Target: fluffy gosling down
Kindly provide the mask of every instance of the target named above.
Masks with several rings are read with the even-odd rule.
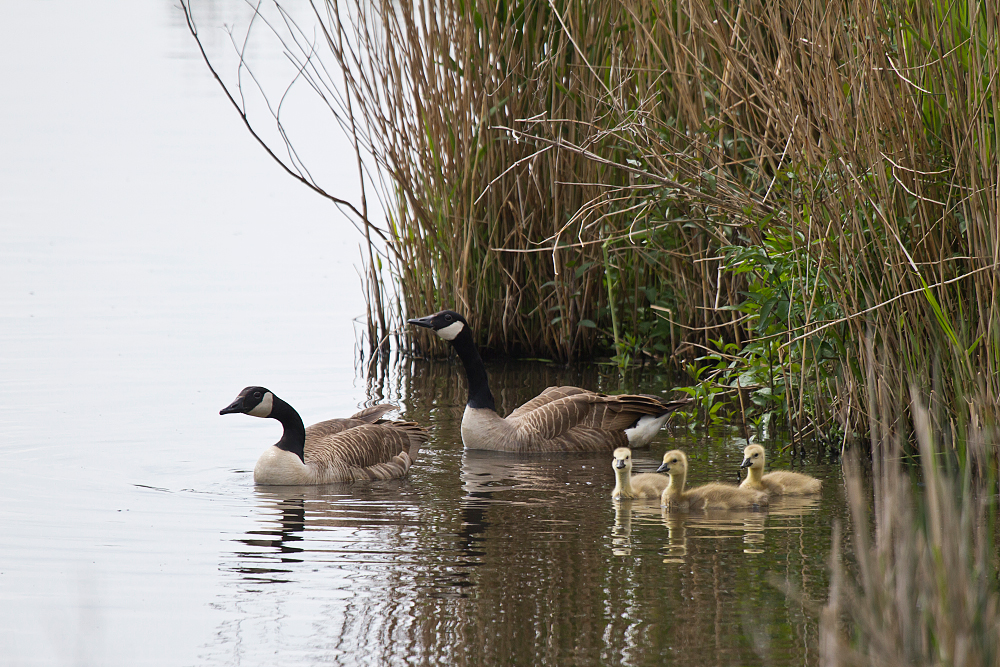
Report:
[[[665,472],[669,474],[669,484],[661,494],[661,506],[673,509],[690,510],[715,509],[753,509],[768,506],[768,494],[762,491],[740,488],[735,485],[720,483],[710,483],[686,491],[685,486],[688,463],[686,455],[681,450],[674,450],[666,453],[657,472]]]
[[[292,407],[265,388],[252,386],[245,388],[231,404],[220,411],[220,415],[236,413],[279,420],[284,429],[282,438],[261,455],[254,468],[254,482],[261,485],[312,485],[365,480],[386,480],[405,477],[421,445],[428,437],[427,432],[416,423],[382,420],[381,416],[397,406],[384,404],[364,409],[349,418],[327,420],[305,428],[301,417]]]
[[[630,448],[621,447],[614,450],[613,455],[612,465],[616,478],[616,482],[611,498],[634,499],[658,499],[669,482],[669,477],[655,473],[642,473],[631,476],[632,460]]]
[[[800,473],[788,471],[775,471],[767,474],[763,474],[765,463],[765,451],[762,446],[754,444],[746,447],[744,451],[744,459],[740,467],[749,469],[747,476],[740,485],[741,488],[763,491],[771,495],[803,495],[816,494],[821,491],[822,482],[814,477]]]

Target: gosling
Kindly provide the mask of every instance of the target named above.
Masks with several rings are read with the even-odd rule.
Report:
[[[816,494],[821,491],[822,482],[814,477],[804,474],[790,471],[775,471],[767,474],[763,474],[765,463],[765,449],[760,445],[754,444],[746,447],[744,451],[744,459],[740,467],[748,469],[747,477],[742,482],[739,488],[765,491],[769,496],[780,495],[805,495]]]
[[[612,493],[612,499],[658,499],[669,482],[669,477],[655,473],[642,473],[632,476],[631,473],[632,467],[631,450],[625,446],[614,450],[613,455],[612,466],[616,476],[616,484]]]
[[[768,506],[768,496],[766,492],[750,489],[743,489],[734,485],[721,483],[710,483],[685,491],[685,486],[688,463],[686,455],[680,449],[665,453],[662,464],[656,471],[669,473],[669,484],[661,494],[661,506],[672,509],[689,510],[718,509],[728,510],[737,509],[757,509]]]

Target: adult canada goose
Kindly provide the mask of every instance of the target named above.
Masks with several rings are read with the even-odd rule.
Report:
[[[613,452],[612,466],[616,476],[616,484],[612,493],[612,498],[635,499],[658,499],[669,482],[669,476],[653,473],[642,473],[631,476],[632,465],[631,450],[625,447],[620,447]]]
[[[457,312],[444,310],[432,315],[417,319],[409,319],[408,323],[433,330],[439,337],[451,343],[464,364],[468,382],[468,400],[461,424],[462,439],[466,448],[525,453],[549,452],[609,451],[622,446],[640,447],[650,443],[671,412],[690,401],[667,401],[651,395],[605,395],[570,386],[548,388],[504,418],[497,415],[494,399],[489,387],[486,370],[474,341],[468,322]]]
[[[761,445],[753,444],[744,448],[744,459],[740,467],[749,469],[747,476],[740,485],[741,488],[752,489],[766,492],[770,495],[802,495],[815,494],[821,491],[822,482],[814,477],[801,473],[789,471],[775,471],[767,474],[763,474],[765,463],[765,450]]]
[[[381,416],[397,406],[384,404],[364,409],[349,418],[327,420],[305,428],[301,417],[291,406],[263,387],[253,386],[244,389],[230,405],[220,411],[220,415],[238,413],[278,420],[284,428],[282,438],[261,455],[254,468],[254,482],[263,485],[308,485],[365,480],[384,480],[401,478],[405,476],[421,445],[428,437],[427,432],[415,423],[382,420]]]
[[[686,455],[681,450],[673,450],[665,454],[657,472],[667,472],[670,477],[669,484],[661,496],[661,506],[677,509],[690,509],[694,510],[707,509],[739,509],[765,507],[768,505],[768,496],[765,492],[741,488],[734,485],[719,483],[710,483],[685,491],[685,486],[688,463]]]

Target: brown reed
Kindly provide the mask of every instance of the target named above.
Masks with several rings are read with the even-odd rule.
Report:
[[[845,368],[836,387],[808,387],[831,395],[833,412],[864,383],[862,342],[871,331],[885,348],[937,360],[965,382],[981,377],[987,396],[997,397],[997,283],[1000,176],[997,166],[998,42],[995,11],[987,4],[887,2],[756,1],[649,4],[640,2],[382,3],[375,12],[351,5],[351,24],[338,20],[344,8],[328,2],[327,32],[348,35],[338,56],[369,129],[368,142],[389,182],[391,273],[405,313],[419,314],[449,305],[471,314],[485,347],[566,359],[593,352],[616,320],[631,333],[658,308],[671,317],[672,354],[689,355],[718,336],[744,343],[755,335],[732,309],[740,304],[746,278],[727,272],[721,248],[759,245],[767,235],[788,238],[806,314],[785,323],[785,349],[801,338],[834,335],[846,348]],[[808,358],[791,372],[800,374],[800,404],[807,385]]]
[[[593,354],[609,343],[668,360],[692,359],[721,340],[743,345],[778,340],[773,370],[789,389],[786,410],[800,431],[806,419],[837,417],[845,436],[869,432],[863,392],[869,376],[863,342],[871,335],[885,352],[877,375],[904,400],[908,363],[923,363],[941,398],[976,390],[982,415],[952,404],[951,419],[995,422],[1000,404],[997,283],[1000,260],[1000,215],[998,17],[994,3],[829,0],[698,0],[662,3],[549,0],[503,2],[311,0],[312,16],[294,18],[279,1],[268,27],[281,37],[297,80],[305,80],[329,107],[357,146],[359,177],[382,201],[387,220],[373,220],[363,201],[349,206],[375,249],[368,255],[369,336],[375,348],[410,317],[448,306],[467,312],[486,349],[563,359]],[[764,334],[740,310],[749,281],[766,281],[777,260],[793,286],[781,331]],[[726,262],[732,248],[761,248],[767,260],[742,274]],[[814,372],[823,340],[838,349],[835,373]],[[818,396],[826,416],[805,411],[807,396]],[[778,258],[766,243],[776,238],[788,247]]]
[[[888,397],[873,392],[870,413],[878,415],[871,488],[866,490],[858,460],[852,455],[844,469],[851,514],[850,566],[842,561],[840,527],[835,528],[830,597],[820,616],[820,664],[825,666],[848,665],[910,666],[941,665],[994,666],[1000,664],[1000,592],[997,587],[998,567],[994,545],[996,476],[990,474],[988,482],[970,477],[968,468],[947,465],[948,453],[938,445],[937,428],[916,387],[910,386],[913,431],[907,434],[906,420],[893,419],[896,407],[882,402]],[[911,436],[919,442],[922,484],[917,486],[900,464]],[[995,433],[972,430],[970,437],[995,442]]]

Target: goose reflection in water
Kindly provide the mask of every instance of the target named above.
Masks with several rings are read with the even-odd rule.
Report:
[[[803,530],[802,518],[820,507],[816,498],[789,497],[774,500],[766,512],[743,510],[710,510],[694,513],[679,512],[661,508],[662,523],[668,528],[669,537],[664,562],[682,562],[687,554],[688,540],[724,539],[740,537],[744,544],[744,554],[764,554],[765,531]]]
[[[414,587],[435,598],[466,598],[472,585],[471,570],[481,564],[483,535],[490,525],[487,516],[488,497],[468,497],[462,500],[460,510],[461,522],[457,531],[427,535],[411,529],[419,525],[419,510],[409,495],[400,493],[409,483],[404,481],[384,481],[377,487],[359,489],[357,485],[337,484],[318,487],[287,487],[255,491],[258,501],[258,525],[233,541],[241,547],[234,550],[235,563],[225,569],[240,574],[243,581],[255,584],[300,584],[320,571],[335,570],[334,577],[363,578],[373,577],[375,589],[386,583],[372,574],[404,567],[418,551],[430,549],[428,541],[438,543],[432,550],[436,556],[424,563],[413,582]]]
[[[529,455],[473,450],[465,450],[462,455],[461,481],[463,490],[468,494],[490,494],[484,497],[491,498],[493,493],[508,491],[556,491],[563,493],[581,490],[580,484],[592,482],[592,472],[599,464],[602,470],[607,464],[605,454],[583,453],[533,454]]]
[[[741,538],[745,545],[743,551],[748,554],[763,553],[763,546],[765,525],[768,516],[766,512],[747,510],[709,510],[697,513],[671,512],[663,508],[661,512],[662,523],[669,529],[668,552],[663,562],[682,562],[687,554],[689,540],[710,540]]]
[[[260,529],[248,531],[245,537],[234,540],[255,549],[252,551],[237,551],[236,555],[240,562],[245,561],[265,563],[300,563],[303,559],[291,556],[304,552],[303,548],[294,544],[303,541],[303,533],[305,526],[305,501],[303,496],[266,498],[263,504],[271,511],[267,513],[277,520],[268,520],[268,525]],[[279,576],[291,573],[289,568],[253,566],[238,564],[233,570],[244,575],[245,579],[261,583],[287,583],[288,579]]]
[[[509,491],[566,491],[567,466],[571,466],[576,459],[570,454],[548,457],[535,455],[529,456],[489,451],[463,450],[460,476],[464,493],[460,501],[462,524],[458,533],[459,541],[458,548],[463,557],[458,565],[479,566],[484,553],[482,549],[490,523],[487,518],[491,508],[499,504],[529,504],[524,501],[511,501],[495,496]],[[592,461],[593,455],[582,455],[583,460]]]
[[[665,542],[661,547],[664,563],[683,563],[688,553],[688,528],[693,529],[692,539],[723,539],[742,535],[744,543],[751,544],[763,542],[765,513],[745,510],[712,510],[693,513],[670,511],[660,507],[658,502],[645,502],[641,500],[622,500],[615,504],[615,523],[612,534],[612,554],[619,556],[631,556],[633,545],[633,517],[641,524],[654,525],[661,522],[668,530]],[[745,548],[746,553],[756,553],[760,550]]]
[[[706,540],[723,540],[740,538],[744,544],[743,552],[747,554],[763,554],[766,530],[791,531],[804,529],[803,517],[817,510],[820,503],[816,497],[786,497],[775,499],[767,512],[743,510],[673,511],[660,507],[658,503],[640,500],[621,500],[614,503],[615,517],[611,538],[612,553],[617,556],[629,556],[637,545],[633,523],[649,525],[659,524],[667,527],[667,535],[660,548],[664,563],[684,563],[694,543]],[[655,536],[646,535],[646,540]]]
[[[617,556],[626,556],[631,555],[632,550],[631,537],[631,526],[632,512],[631,501],[627,499],[615,504],[615,523],[612,532],[612,553]]]
[[[316,546],[308,547],[304,536],[307,526],[311,529],[333,529],[340,528],[355,529],[361,526],[377,527],[386,524],[388,517],[380,512],[373,512],[367,504],[361,507],[337,501],[352,498],[355,488],[349,483],[324,485],[320,487],[306,486],[264,487],[256,488],[260,525],[233,541],[253,549],[234,551],[238,563],[229,569],[244,575],[244,579],[258,583],[290,583],[286,576],[293,572],[293,564],[316,560],[306,555],[307,551],[319,553],[325,550]]]
[[[652,525],[659,522],[660,514],[659,500],[627,499],[620,499],[613,503],[615,511],[615,522],[612,531],[612,554],[619,556],[626,556],[631,555],[633,546],[637,546],[633,543],[633,518],[637,519],[639,524]]]

